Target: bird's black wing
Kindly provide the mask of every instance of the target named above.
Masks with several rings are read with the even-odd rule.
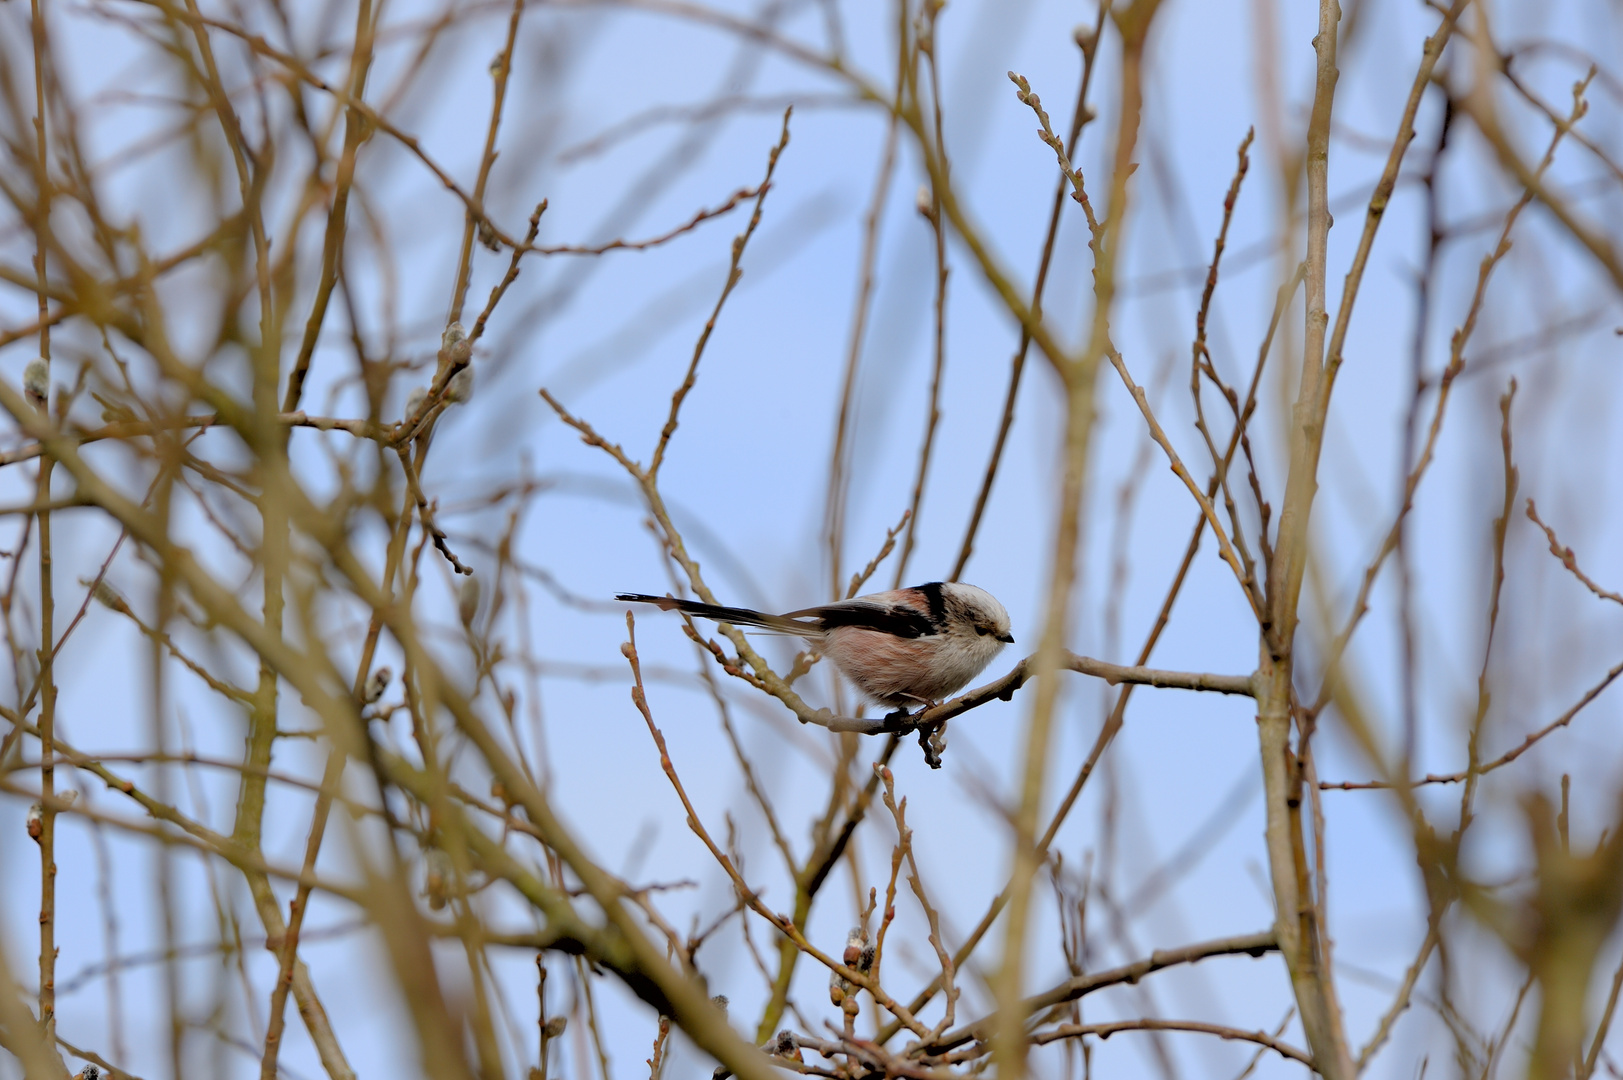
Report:
[[[841,627],[854,627],[871,630],[901,638],[912,639],[937,633],[938,628],[928,614],[903,604],[883,604],[862,600],[852,600],[788,613],[784,618],[816,618],[824,632]]]

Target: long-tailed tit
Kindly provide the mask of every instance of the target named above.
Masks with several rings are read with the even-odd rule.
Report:
[[[853,599],[777,615],[686,600],[640,594],[618,594],[617,600],[651,604],[722,622],[798,636],[818,647],[870,700],[899,709],[937,703],[969,683],[1012,639],[1007,611],[992,595],[977,587],[957,582],[935,583],[860,596]]]

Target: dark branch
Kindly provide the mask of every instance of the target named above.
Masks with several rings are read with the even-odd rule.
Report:
[[[1078,999],[1106,986],[1135,983],[1146,975],[1173,966],[1196,962],[1215,956],[1241,954],[1258,957],[1278,949],[1275,932],[1269,931],[1220,939],[1174,949],[1154,951],[1149,957],[1124,966],[1078,976],[1025,1000],[1021,1006],[1028,1016],[1050,1007]],[[996,1017],[988,1017],[942,1036],[931,1047],[932,1051],[941,1052],[973,1040],[989,1038]]]

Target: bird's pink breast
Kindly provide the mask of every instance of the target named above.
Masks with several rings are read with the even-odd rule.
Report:
[[[860,628],[839,628],[827,634],[823,648],[826,655],[870,698],[885,705],[902,706],[937,701],[958,688],[965,679],[960,673],[942,668],[942,643],[938,637],[905,638]]]

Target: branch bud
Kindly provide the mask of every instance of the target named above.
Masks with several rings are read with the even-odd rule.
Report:
[[[472,352],[472,342],[467,338],[465,330],[460,322],[451,322],[442,334],[441,356],[443,361],[451,366],[458,367],[469,362]]]
[[[783,1029],[778,1032],[774,1038],[771,1052],[777,1056],[798,1061],[803,1061],[794,1032],[788,1029]]]
[[[128,616],[132,614],[127,602],[117,591],[104,580],[96,581],[93,590],[93,596],[95,600],[114,612]]]
[[[26,365],[23,377],[23,387],[30,402],[37,409],[43,410],[48,400],[50,385],[49,363],[42,358],[36,357]]]
[[[450,379],[446,387],[445,396],[449,402],[460,404],[470,402],[474,392],[474,370],[470,365],[465,367]]]
[[[387,666],[383,666],[374,671],[366,682],[363,693],[363,704],[372,704],[378,701],[390,683],[392,676],[392,670]]]
[[[415,416],[427,398],[428,388],[424,386],[418,386],[413,389],[408,396],[405,405],[403,419],[408,419]]]

